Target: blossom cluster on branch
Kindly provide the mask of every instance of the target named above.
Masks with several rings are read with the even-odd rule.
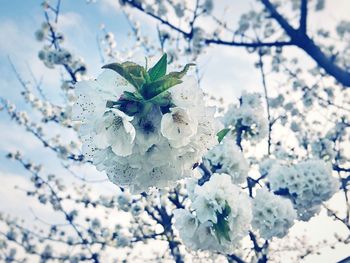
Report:
[[[233,184],[229,175],[225,174],[213,174],[208,182],[201,186],[196,185],[190,197],[192,201],[191,207],[196,214],[191,213],[184,209],[179,209],[174,211],[175,221],[175,226],[179,229],[181,238],[186,245],[193,249],[197,249],[218,251],[224,253],[232,253],[239,244],[239,242],[248,232],[252,218],[251,203],[248,195],[242,191],[239,187]]]
[[[286,166],[288,165],[274,164],[268,174],[268,178],[271,188],[274,192],[291,200],[298,213],[298,218],[307,221],[316,213],[320,210],[322,202],[326,201],[332,197],[334,193],[336,193],[339,188],[339,183],[337,179],[332,176],[332,169],[330,164],[320,160],[308,160],[294,165]]]

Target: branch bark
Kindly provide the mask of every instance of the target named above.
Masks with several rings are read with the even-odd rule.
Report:
[[[342,260],[338,261],[338,263],[346,263],[350,261],[350,256],[347,257]]]
[[[303,50],[317,63],[319,67],[323,68],[327,73],[335,78],[338,82],[347,87],[350,87],[350,72],[349,72],[335,64],[332,58],[327,56],[320,48],[306,33],[307,7],[307,0],[302,0],[301,8],[301,12],[300,23],[299,29],[294,29],[287,21],[277,10],[275,6],[268,0],[261,0],[262,3],[268,11],[273,19],[275,19],[277,22],[288,35],[291,39],[291,42]]]
[[[283,16],[279,13],[274,5],[268,0],[261,0],[262,3],[268,11],[273,19],[275,19],[282,28],[291,39],[290,41],[259,42],[245,42],[227,41],[219,39],[209,38],[202,39],[208,45],[212,44],[239,47],[250,47],[254,48],[259,47],[273,47],[296,46],[305,51],[318,65],[320,67],[324,69],[326,73],[334,77],[338,82],[346,87],[350,87],[350,72],[338,66],[332,58],[327,56],[320,48],[307,34],[307,15],[308,11],[307,0],[302,0],[301,7],[300,24],[298,29],[293,28]],[[139,10],[175,31],[181,34],[185,38],[190,40],[193,36],[193,25],[192,23],[189,33],[155,14],[148,12],[139,4],[133,0],[125,0],[125,3]]]
[[[207,44],[211,44],[222,45],[240,47],[249,47],[253,48],[262,47],[276,47],[291,46],[295,44],[289,41],[285,41],[267,42],[244,42],[228,41],[217,39],[206,39],[203,41]]]
[[[307,24],[308,6],[308,0],[302,0],[301,3],[300,19],[300,23],[299,29],[302,33],[306,34],[307,30]]]

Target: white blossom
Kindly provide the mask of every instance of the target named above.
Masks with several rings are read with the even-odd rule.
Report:
[[[230,175],[233,183],[244,183],[248,174],[249,166],[241,151],[232,138],[231,139],[228,135],[220,144],[215,146],[212,150],[210,150],[206,156],[217,173],[225,173]]]
[[[203,9],[204,9],[206,13],[210,14],[214,8],[213,0],[205,0],[203,5]]]
[[[170,109],[170,113],[167,113],[163,115],[161,123],[161,129],[162,135],[168,139],[170,143],[174,148],[178,148],[186,145],[191,141],[191,137],[195,135],[197,131],[198,121],[192,117],[189,111],[183,108],[177,107]]]
[[[151,105],[145,114],[136,112],[133,116],[128,115],[127,108],[115,108],[113,103],[123,103],[125,92],[135,92],[135,88],[119,75],[111,70],[106,70],[96,80],[79,82],[76,86],[77,98],[72,110],[73,119],[80,123],[79,133],[83,144],[82,150],[85,157],[92,160],[99,171],[106,171],[108,178],[114,183],[123,187],[129,187],[134,194],[146,191],[151,187],[164,188],[182,178],[191,176],[193,166],[199,162],[208,149],[217,144],[216,135],[218,127],[214,118],[215,108],[206,107],[203,97],[203,93],[199,88],[194,77],[184,77],[181,83],[168,90],[171,103],[168,110],[163,112],[159,106]],[[128,107],[130,102],[126,102]]]
[[[97,120],[97,123],[95,129],[96,134],[94,138],[94,143],[98,148],[103,149],[110,147],[115,154],[119,156],[127,156],[131,154],[135,137],[135,128],[130,122],[133,118],[128,116],[120,110],[116,109],[112,109],[105,112],[101,120]]]
[[[192,76],[186,76],[183,78],[183,82],[175,86],[170,90],[171,98],[172,102],[178,107],[187,108],[193,108],[197,106],[198,105],[202,104],[203,98],[203,92],[199,89],[198,88],[197,80]]]
[[[226,127],[230,127],[237,132],[241,132],[243,137],[249,139],[259,141],[267,136],[268,130],[268,124],[267,119],[264,115],[264,110],[261,104],[260,95],[257,93],[244,93],[241,98],[239,106],[231,104],[228,109],[223,118],[223,122]]]
[[[259,171],[261,175],[262,176],[266,176],[270,170],[276,162],[276,160],[267,158],[265,159],[259,163]]]
[[[251,202],[248,196],[244,193],[235,185],[231,182],[231,176],[224,174],[220,174],[214,173],[209,180],[201,186],[196,185],[192,197],[190,197],[192,201],[191,208],[195,211],[191,213],[184,209],[178,209],[175,213],[175,224],[180,233],[180,235],[186,245],[191,248],[197,250],[199,249],[217,251],[225,253],[229,253],[233,251],[243,237],[248,234],[252,217]]]
[[[253,201],[253,215],[252,226],[259,230],[260,236],[266,239],[271,239],[272,237],[276,237],[281,238],[285,236],[290,228],[294,223],[297,216],[292,204],[290,200],[275,195],[264,188],[257,190],[256,195]]]
[[[197,231],[199,223],[198,220],[195,215],[192,214],[188,211],[184,209],[177,209],[173,211],[175,222],[175,227],[177,228],[181,235],[181,237],[185,242],[189,241],[196,231]]]
[[[336,154],[334,149],[332,141],[326,138],[319,138],[321,139],[312,142],[311,147],[313,154],[317,157],[321,158],[325,160],[331,160],[334,158]]]
[[[307,221],[314,215],[313,211],[317,211],[322,202],[326,201],[331,198],[338,189],[339,185],[338,181],[332,175],[332,169],[330,164],[320,160],[307,160],[294,165],[290,165],[290,166],[278,164],[274,165],[269,173],[268,178],[272,190],[277,193],[291,199],[296,210],[297,210],[299,219]]]
[[[180,4],[182,3],[176,3],[178,4],[174,5],[174,9],[176,16],[180,18],[184,16],[184,9],[182,5]]]

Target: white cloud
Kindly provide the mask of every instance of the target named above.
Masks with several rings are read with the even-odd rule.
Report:
[[[35,76],[39,79],[44,75],[44,85],[52,87],[57,84],[60,77],[59,72],[47,69],[37,57],[37,53],[41,48],[43,44],[36,41],[34,37],[34,33],[36,29],[34,24],[20,24],[13,20],[5,20],[0,23],[1,38],[0,43],[0,57],[3,61],[0,65],[1,78],[2,84],[0,87],[1,94],[7,98],[12,99],[10,100],[18,99],[21,87],[18,81],[16,80],[15,75],[11,68],[10,64],[7,60],[7,56],[10,57],[21,76],[24,80],[32,80],[27,66],[28,64]]]
[[[29,40],[28,34],[23,34],[23,32],[14,21],[10,20],[6,20],[0,23],[1,38],[0,45],[0,50],[2,54],[6,54],[15,51],[14,53],[20,52],[21,53],[26,51],[24,50],[32,50],[34,47],[33,42],[30,38]],[[19,46],[25,44],[26,44],[27,49],[24,49]],[[34,32],[32,32],[32,37],[34,34]]]
[[[28,178],[22,175],[15,174],[9,173],[4,173],[0,172],[0,177],[1,185],[0,192],[1,208],[1,212],[14,216],[21,218],[29,219],[34,217],[31,210],[39,213],[40,217],[49,218],[53,220],[57,219],[57,214],[52,212],[52,210],[40,204],[35,198],[31,198],[27,196],[25,190],[29,190],[33,188]],[[33,221],[32,220],[28,220],[28,223]],[[6,203],[5,200],[9,200]]]
[[[110,13],[111,10],[116,11],[120,11],[120,7],[121,9],[119,2],[116,0],[100,0],[98,4],[100,8],[103,13]]]
[[[58,26],[61,31],[64,31],[73,27],[73,28],[78,26],[79,28],[82,24],[83,26],[83,20],[82,16],[78,13],[74,12],[64,12],[66,13],[61,13],[58,20]]]

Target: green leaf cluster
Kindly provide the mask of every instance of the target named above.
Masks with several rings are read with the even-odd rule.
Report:
[[[147,114],[148,109],[151,109],[150,105],[157,105],[161,107],[169,107],[171,103],[169,89],[178,84],[182,83],[181,79],[187,72],[190,67],[194,65],[193,63],[187,64],[180,72],[171,72],[166,75],[167,67],[167,54],[165,53],[154,66],[149,69],[132,62],[116,63],[108,64],[102,67],[103,68],[111,69],[119,74],[135,87],[135,92],[125,92],[117,102],[108,102],[107,106],[117,107],[129,115],[133,115],[137,113]]]

